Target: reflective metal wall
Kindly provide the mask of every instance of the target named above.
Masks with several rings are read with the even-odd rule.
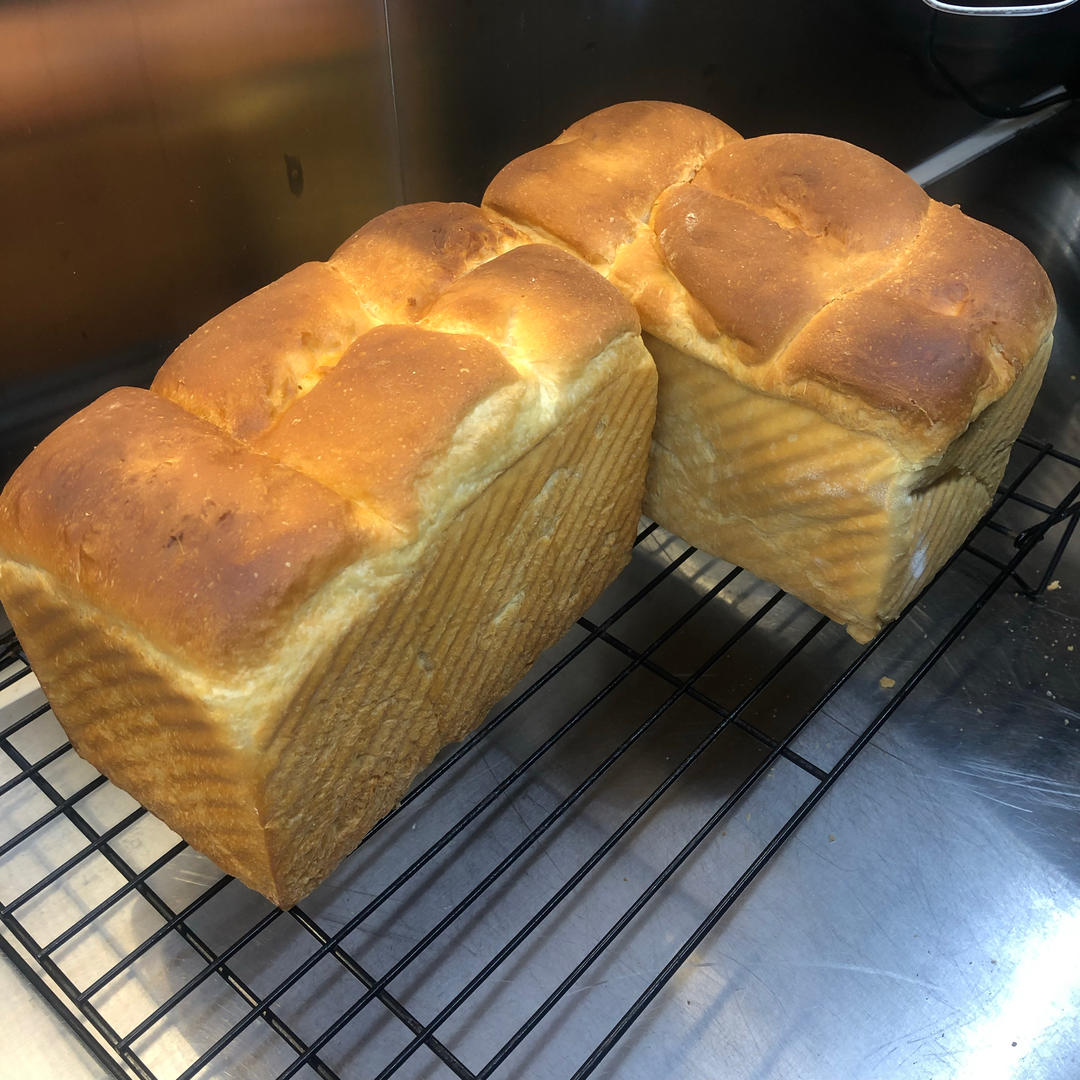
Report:
[[[1049,17],[1012,19],[936,17],[920,0],[557,0],[512,4],[488,0],[436,3],[426,0],[393,0],[390,15],[407,195],[412,199],[440,197],[477,198],[491,176],[508,158],[554,136],[580,115],[616,101],[639,98],[678,100],[714,112],[746,136],[778,131],[810,131],[855,141],[907,168],[986,122],[939,73],[935,61],[991,105],[1021,102],[1076,75],[1080,59],[1080,5]]]
[[[3,251],[0,269],[0,464],[10,465],[41,433],[110,384],[146,381],[172,345],[218,310],[308,258],[323,258],[362,222],[403,199],[382,0],[41,0],[0,4],[0,205]]]

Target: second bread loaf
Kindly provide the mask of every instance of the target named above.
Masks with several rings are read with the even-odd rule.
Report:
[[[1045,272],[1018,240],[929,198],[911,179],[882,159],[850,144],[814,135],[780,134],[744,140],[720,121],[696,110],[660,101],[613,106],[574,124],[552,143],[524,155],[497,174],[483,203],[587,260],[634,301],[659,371],[659,404],[645,508],[657,522],[693,543],[786,588],[867,641],[926,585],[987,509],[1043,376],[1050,350],[1056,304]]]

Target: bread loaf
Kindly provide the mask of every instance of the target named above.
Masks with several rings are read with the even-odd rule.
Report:
[[[605,274],[635,304],[659,371],[659,404],[644,508],[657,522],[691,542],[784,587],[867,641],[926,584],[986,511],[1042,378],[1050,351],[1055,305],[1048,278],[1020,242],[928,197],[910,178],[878,157],[841,141],[810,135],[771,135],[745,140],[706,113],[664,102],[638,102],[609,107],[573,125],[552,143],[513,161],[494,178],[483,201],[533,236],[564,246]]]
[[[22,464],[0,497],[0,596],[50,703],[79,752],[225,870],[284,907],[304,897],[396,802],[442,746],[465,735],[627,562],[639,515],[655,401],[655,372],[630,303],[584,263],[474,206],[427,204],[393,210],[359,231],[325,263],[307,263],[216,317],[175,350],[149,390],[113,390],[60,427]]]

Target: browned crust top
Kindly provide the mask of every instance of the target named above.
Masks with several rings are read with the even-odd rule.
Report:
[[[311,391],[282,416],[277,424],[254,444],[256,449],[307,474],[345,497],[371,506],[405,532],[415,528],[418,502],[415,484],[431,462],[443,456],[463,418],[475,407],[498,390],[520,380],[517,372],[490,341],[473,335],[439,333],[412,326],[381,326],[364,335],[348,349],[338,365]]]
[[[220,672],[264,657],[288,623],[284,618],[322,581],[360,556],[373,538],[349,503],[310,478],[247,449],[214,427],[154,393],[122,387],[103,396],[53,432],[18,469],[0,496],[0,535],[10,558],[41,568],[92,603],[136,627],[150,641]]]
[[[485,193],[484,204],[523,224],[539,228],[570,246],[593,264],[610,264],[618,247],[634,237],[662,190],[692,175],[707,155],[740,136],[732,128],[705,112],[673,103],[644,101],[621,103],[593,113],[572,125],[556,140],[516,159],[497,174]]]
[[[636,311],[618,290],[572,255],[551,245],[530,244],[513,250],[481,266],[456,281],[431,306],[423,325],[453,331],[476,333],[526,358],[534,369],[560,379],[574,376],[614,338],[641,330]]]
[[[509,222],[488,211],[469,204],[429,202],[397,207],[375,218],[343,243],[330,258],[330,264],[352,282],[378,321],[392,323],[414,322],[420,319],[438,296],[461,275],[528,239]]]
[[[198,329],[171,354],[154,379],[152,389],[243,440],[252,439],[271,425],[278,415],[298,396],[300,385],[324,366],[332,365],[351,342],[374,324],[352,285],[326,263],[306,263],[228,308]]]
[[[672,189],[659,200],[653,219],[660,251],[667,265],[690,294],[700,302],[712,318],[717,329],[740,345],[739,358],[744,364],[763,364],[829,297],[835,287],[832,261],[816,242],[800,230],[789,229],[747,207],[687,184]]]
[[[916,459],[941,452],[990,401],[1003,395],[1052,329],[1056,310],[1050,282],[1031,253],[1013,238],[930,199],[907,175],[874,154],[838,140],[807,134],[778,134],[743,140],[732,135],[701,154],[709,129],[698,113],[688,117],[665,103],[637,102],[604,110],[575,124],[560,139],[509,164],[493,181],[484,203],[565,243],[604,270],[637,306],[644,329],[762,391],[801,400],[840,423],[879,434]]]
[[[724,147],[709,157],[692,181],[694,186],[743,205],[788,229],[841,252],[859,253],[877,251],[910,243],[916,234],[930,199],[910,177],[883,159],[849,143],[827,137],[795,133],[760,136]]]
[[[887,413],[925,445],[941,448],[961,432],[985,405],[1003,395],[1036,352],[1052,326],[1056,307],[1048,280],[1038,263],[1018,241],[941,203],[931,203],[919,236],[896,266],[864,288],[841,296],[808,325],[781,358],[784,381],[797,390],[805,379]]]
[[[902,172],[873,154],[837,140],[807,135],[776,135],[742,141],[720,150],[707,161],[691,183],[670,188],[658,201],[652,219],[664,260],[684,286],[710,313],[718,330],[735,341],[740,362],[751,365],[771,361],[819,310],[836,298],[867,283],[885,271],[918,234],[931,200]]]

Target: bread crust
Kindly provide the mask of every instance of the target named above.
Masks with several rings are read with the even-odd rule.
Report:
[[[364,554],[377,541],[378,525],[323,485],[248,448],[158,395],[135,388],[118,388],[103,396],[52,433],[17,470],[0,496],[0,532],[4,558],[45,571],[73,595],[80,595],[121,623],[137,626],[165,652],[222,674],[256,660],[279,639],[292,614],[321,583]],[[22,636],[31,639],[34,626],[21,624]],[[18,613],[8,612],[19,631]]]
[[[293,904],[317,884],[393,804],[445,743],[465,735],[627,562],[640,511],[655,402],[655,372],[629,301],[578,258],[532,240],[496,214],[461,204],[427,204],[392,211],[364,227],[326,263],[309,263],[217,316],[178,348],[148,390],[113,390],[59,428],[24,462],[0,497],[0,595],[60,722],[79,752],[225,869],[281,905]]]
[[[839,140],[794,132],[743,139],[664,103],[638,102],[613,107],[579,121],[553,142],[509,164],[496,176],[483,201],[537,234],[553,236],[596,266],[634,303],[660,370],[658,416],[646,498],[647,514],[694,544],[776,582],[848,627],[860,641],[876,633],[932,576],[985,512],[1044,371],[1056,310],[1049,279],[1032,254],[1014,238],[929,198],[909,177],[879,157]],[[627,182],[622,171],[641,158],[642,174]]]
[[[668,102],[643,101],[616,104],[592,114],[570,126],[550,144],[524,154],[500,170],[487,189],[483,204],[527,228],[538,228],[543,235],[565,244],[596,267],[608,268],[618,249],[637,235],[661,191],[693,175],[710,153],[741,137],[725,123],[700,110]]]
[[[679,129],[665,130],[666,106],[643,102],[617,107],[580,122],[559,139],[503,168],[487,192],[484,203],[556,235],[603,270],[636,305],[645,331],[764,393],[809,406],[842,426],[882,436],[914,462],[941,454],[989,404],[1003,396],[1052,330],[1057,310],[1049,280],[1037,261],[1019,241],[928,197],[910,178],[883,159],[839,140],[808,134],[775,134],[745,140],[732,136],[705,152]],[[663,165],[645,170],[654,183],[636,185],[634,210],[647,225],[598,221],[591,192],[573,198],[580,172],[601,174],[610,158],[631,161],[637,153]],[[681,160],[682,176],[662,166]],[[569,137],[575,130],[591,132],[591,139]]]

